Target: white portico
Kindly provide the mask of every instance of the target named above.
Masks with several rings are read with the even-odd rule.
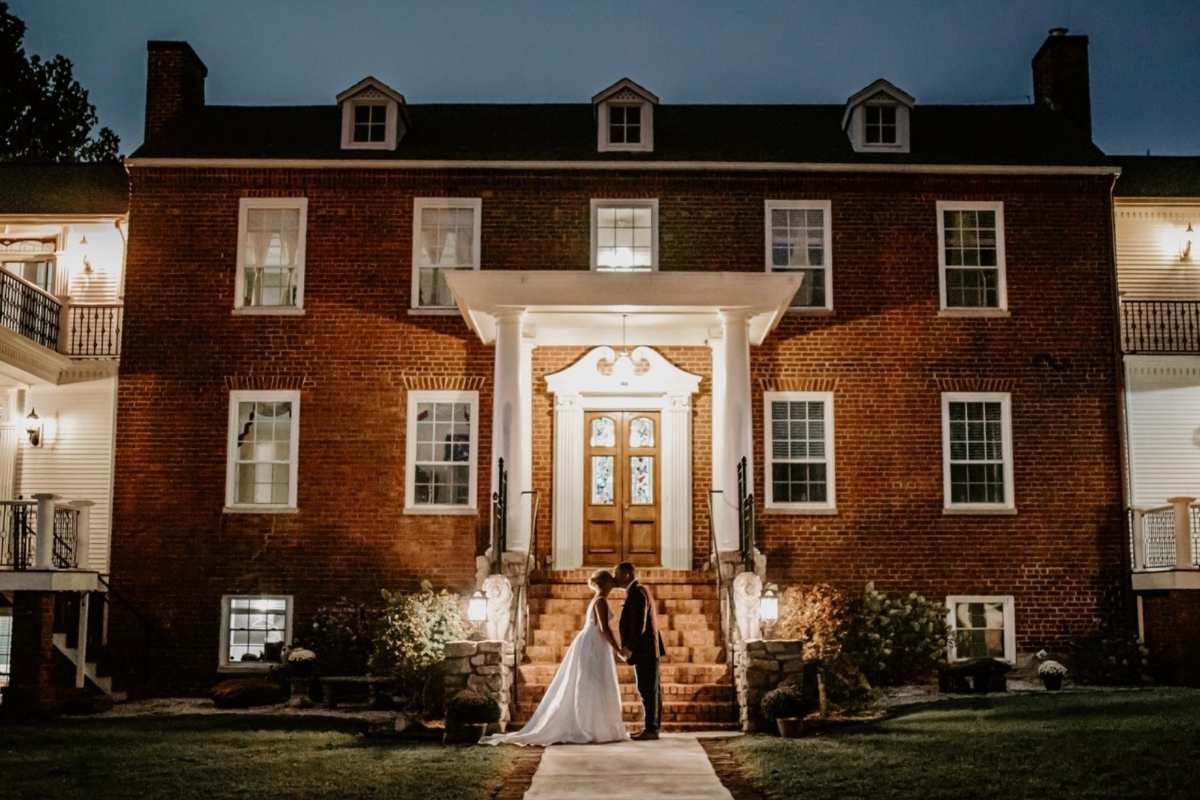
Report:
[[[497,482],[496,460],[503,458],[508,472],[509,549],[528,549],[529,510],[520,493],[532,487],[532,350],[539,345],[592,346],[580,360],[545,379],[554,398],[552,536],[554,569],[568,569],[584,565],[589,535],[599,541],[607,520],[600,505],[613,505],[619,518],[622,504],[619,484],[633,482],[636,497],[624,496],[625,547],[636,546],[646,559],[659,558],[665,568],[692,568],[692,406],[701,379],[673,365],[653,348],[659,346],[708,346],[712,352],[712,485],[730,499],[737,496],[735,466],[743,457],[753,467],[749,346],[761,344],[785,312],[802,279],[792,274],[686,272],[605,273],[576,271],[455,271],[447,274],[448,284],[463,317],[484,343],[496,344],[492,434],[493,492]],[[721,549],[736,548],[737,516],[732,503],[717,503],[715,527]],[[595,489],[606,477],[592,474],[593,467],[611,469],[616,462],[618,471],[606,478],[619,487]],[[641,530],[654,530],[653,548],[638,539]],[[636,472],[652,466],[639,490]],[[629,349],[612,347],[624,337]]]

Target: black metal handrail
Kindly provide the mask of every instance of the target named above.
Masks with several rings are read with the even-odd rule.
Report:
[[[27,570],[33,566],[35,555],[37,509],[34,501],[12,501],[0,503],[0,568],[15,570]]]
[[[524,574],[514,599],[514,608],[513,621],[514,641],[512,693],[512,708],[516,709],[519,704],[519,682],[517,673],[523,661],[527,642],[531,635],[530,615],[528,611],[528,586],[533,573],[539,566],[537,558],[537,521],[540,505],[540,495],[537,490],[526,490],[521,493],[522,497],[531,496],[531,517],[528,549],[524,567]]]
[[[55,568],[62,569],[72,569],[79,566],[78,530],[78,511],[70,508],[56,508],[54,513],[52,558]]]
[[[746,571],[754,571],[755,566],[754,562],[755,540],[754,494],[749,491],[749,478],[747,457],[742,457],[737,465],[739,553]]]
[[[732,592],[726,589],[722,571],[713,504],[713,495],[723,495],[723,490],[710,489],[707,496],[707,507],[709,523],[710,545],[710,555],[715,571],[715,578],[720,626],[724,640],[727,665],[732,669],[734,662],[733,649],[736,643],[734,635],[735,613],[732,604]]]
[[[1120,305],[1122,350],[1127,353],[1200,353],[1200,300],[1158,300],[1122,299]]]
[[[53,350],[58,350],[61,307],[61,303],[54,297],[33,284],[6,270],[0,270],[0,325],[28,338],[36,343]]]
[[[492,493],[492,528],[490,542],[492,553],[492,574],[501,574],[503,566],[503,552],[507,549],[508,485],[507,472],[504,466],[504,458],[499,458],[497,464],[498,477],[497,484],[497,491]]]
[[[123,315],[123,304],[73,304],[68,307],[68,330],[65,345],[65,353],[75,358],[112,358],[120,355]]]

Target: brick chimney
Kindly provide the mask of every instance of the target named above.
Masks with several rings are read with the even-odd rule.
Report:
[[[1090,141],[1092,136],[1088,55],[1088,37],[1083,35],[1068,35],[1068,28],[1058,27],[1050,30],[1047,38],[1035,55],[1032,62],[1034,93],[1034,102],[1065,114]]]
[[[205,100],[205,83],[207,68],[188,43],[181,41],[149,41],[144,137],[147,142],[154,140],[185,114],[203,108]]]

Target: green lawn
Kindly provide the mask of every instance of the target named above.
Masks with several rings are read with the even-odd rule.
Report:
[[[1099,693],[1040,694],[950,701],[899,711],[889,719],[795,740],[756,736],[707,742],[710,752],[731,757],[754,787],[772,798],[822,799],[916,797],[931,800],[942,798],[1058,800],[1062,798],[1169,798],[1200,797],[1200,690],[1143,690]]]
[[[489,798],[510,772],[518,752],[516,748],[444,747],[439,744],[402,743],[393,737],[363,736],[360,724],[309,718],[284,719],[238,715],[198,715],[162,718],[67,719],[36,726],[1,726],[0,738],[0,798],[126,798],[174,800],[228,798],[336,798],[344,800],[363,798]]]

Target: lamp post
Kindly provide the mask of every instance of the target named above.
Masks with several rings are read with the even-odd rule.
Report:
[[[477,626],[481,625],[487,621],[487,612],[488,604],[487,599],[481,590],[477,590],[471,596],[468,603],[468,620]]]
[[[774,587],[768,586],[764,591],[759,600],[759,614],[760,622],[763,628],[763,636],[767,639],[767,634],[772,630],[779,617],[779,599]]]

